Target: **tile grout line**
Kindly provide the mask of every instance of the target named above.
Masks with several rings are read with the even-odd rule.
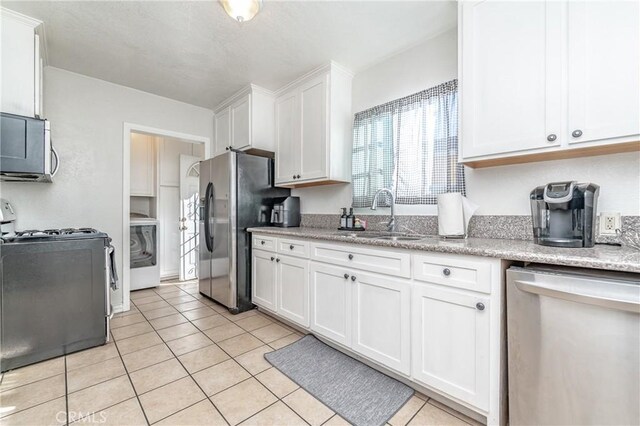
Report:
[[[172,416],[177,413],[194,405],[200,402],[206,400],[204,399],[209,400],[209,401],[217,412],[218,412],[225,422],[229,425],[231,424],[224,416],[220,411],[210,399],[210,398],[194,377],[192,375],[172,349],[166,343],[162,337],[160,336],[161,339],[167,347],[174,357],[185,371],[188,375],[184,377],[189,377],[196,385],[200,390],[205,397],[205,398],[194,403],[189,406],[175,412],[167,416],[157,420],[155,423],[159,422],[167,418]],[[157,388],[155,389],[159,389],[172,383],[174,383],[177,381],[173,381]],[[215,345],[215,342],[214,342],[207,336],[203,333],[202,334],[208,339]],[[197,328],[187,317],[185,317],[190,324]],[[166,301],[161,295],[159,295],[162,299]],[[224,350],[222,351],[229,356],[229,354],[227,354]],[[143,312],[143,315],[146,319],[146,314],[145,316]],[[142,407],[143,413],[144,411],[144,407]],[[145,418],[146,416],[146,411],[145,413]]]
[[[279,401],[282,401],[284,405],[293,411],[299,417],[306,423],[309,424],[302,416],[290,407],[280,398],[276,395],[255,376],[267,370],[263,370],[254,375],[249,371],[232,356],[226,351],[217,344],[233,338],[238,336],[229,337],[231,338],[227,339],[218,342],[214,342],[209,336],[205,334],[203,330],[200,330],[188,317],[187,320],[212,342],[212,344],[216,346],[221,350],[228,356],[230,360],[232,360],[244,370],[251,376],[239,382],[225,388],[209,396],[195,379],[192,375],[184,366],[177,355],[176,358],[185,370],[187,373],[201,390],[206,397],[220,414],[225,421],[229,424],[231,424],[222,413],[210,398],[221,393],[229,389],[253,378],[256,381],[262,386],[277,399],[273,403],[255,413],[252,414],[248,417],[240,422],[245,421],[268,408]],[[253,336],[249,331],[237,325],[234,321],[229,319],[225,317],[227,319],[232,323],[236,325],[244,331],[249,334]],[[240,356],[252,351],[258,348],[254,348],[242,353],[236,356]],[[198,371],[198,372],[212,367],[221,363],[218,363],[213,365],[206,367]],[[260,339],[255,338],[259,340],[264,344],[260,346],[267,346],[272,349],[269,345]],[[225,316],[220,313],[214,310],[215,313],[224,317]],[[169,417],[175,414],[175,412],[169,416],[165,417],[165,418]],[[287,396],[294,392],[294,391],[284,396]],[[166,301],[160,294],[159,296]],[[170,347],[169,350],[173,353]],[[215,326],[211,328],[216,328]],[[221,362],[226,362],[226,360]],[[282,336],[285,337],[287,336]],[[195,349],[198,350],[200,349]],[[160,421],[163,419],[159,420]],[[175,356],[175,352],[174,355]]]
[[[65,403],[66,421],[65,425],[69,425],[69,405],[68,398],[69,394],[68,389],[68,378],[67,361],[67,357],[65,354],[64,359],[64,363],[65,385]]]

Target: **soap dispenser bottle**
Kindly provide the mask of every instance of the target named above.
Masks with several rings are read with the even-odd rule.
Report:
[[[355,217],[353,213],[353,208],[350,208],[349,214],[346,219],[346,227],[350,229],[351,229],[354,227]]]
[[[347,210],[346,208],[342,208],[342,214],[340,218],[340,228],[347,228]]]

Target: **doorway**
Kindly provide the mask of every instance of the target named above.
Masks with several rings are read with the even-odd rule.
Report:
[[[187,281],[197,278],[198,241],[199,163],[209,155],[209,138],[135,125],[125,123],[124,135],[123,188],[123,235],[124,247],[122,273],[122,285],[123,291],[122,310],[128,310],[130,305],[130,291],[161,285],[166,282]],[[135,225],[141,221],[155,222],[156,234],[142,239]],[[156,258],[156,264],[144,263],[146,269],[136,269],[141,263],[131,264],[132,252],[136,260],[148,253],[150,258]],[[128,240],[130,247],[125,247]]]

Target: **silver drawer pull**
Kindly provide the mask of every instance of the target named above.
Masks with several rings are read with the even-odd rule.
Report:
[[[357,279],[356,276],[351,276],[351,280],[354,281]]]
[[[263,239],[261,242],[261,245],[264,245],[265,243],[265,242]]]
[[[479,302],[476,304],[476,308],[481,311],[483,311],[485,309],[485,305],[483,303]]]
[[[345,279],[348,279],[349,278],[349,274],[345,273],[344,276]]]
[[[289,246],[290,250],[294,250],[294,245],[291,245]]]
[[[272,256],[270,259],[272,260],[270,261],[274,261],[275,259],[276,258]]]
[[[349,254],[348,257],[349,260],[352,260],[354,258],[353,254]]]
[[[582,136],[583,134],[583,132],[581,130],[577,129],[572,132],[572,135],[574,138],[578,138]]]
[[[280,262],[280,258],[278,258],[277,257],[276,262]]]
[[[547,136],[547,140],[550,142],[554,142],[557,138],[557,135],[555,134],[551,134]]]
[[[443,270],[443,274],[446,276],[450,276],[451,272],[449,268],[444,268]]]

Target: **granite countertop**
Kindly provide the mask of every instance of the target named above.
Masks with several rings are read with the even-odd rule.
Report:
[[[640,273],[640,251],[631,248],[607,245],[597,245],[593,248],[557,248],[538,245],[530,241],[504,239],[470,238],[463,240],[442,239],[436,236],[427,236],[420,240],[404,241],[396,241],[357,237],[363,232],[352,232],[308,227],[292,228],[266,227],[248,228],[248,232],[254,232],[299,238],[304,238],[366,245],[458,254],[473,255],[498,258],[508,260],[540,263],[609,270]]]

